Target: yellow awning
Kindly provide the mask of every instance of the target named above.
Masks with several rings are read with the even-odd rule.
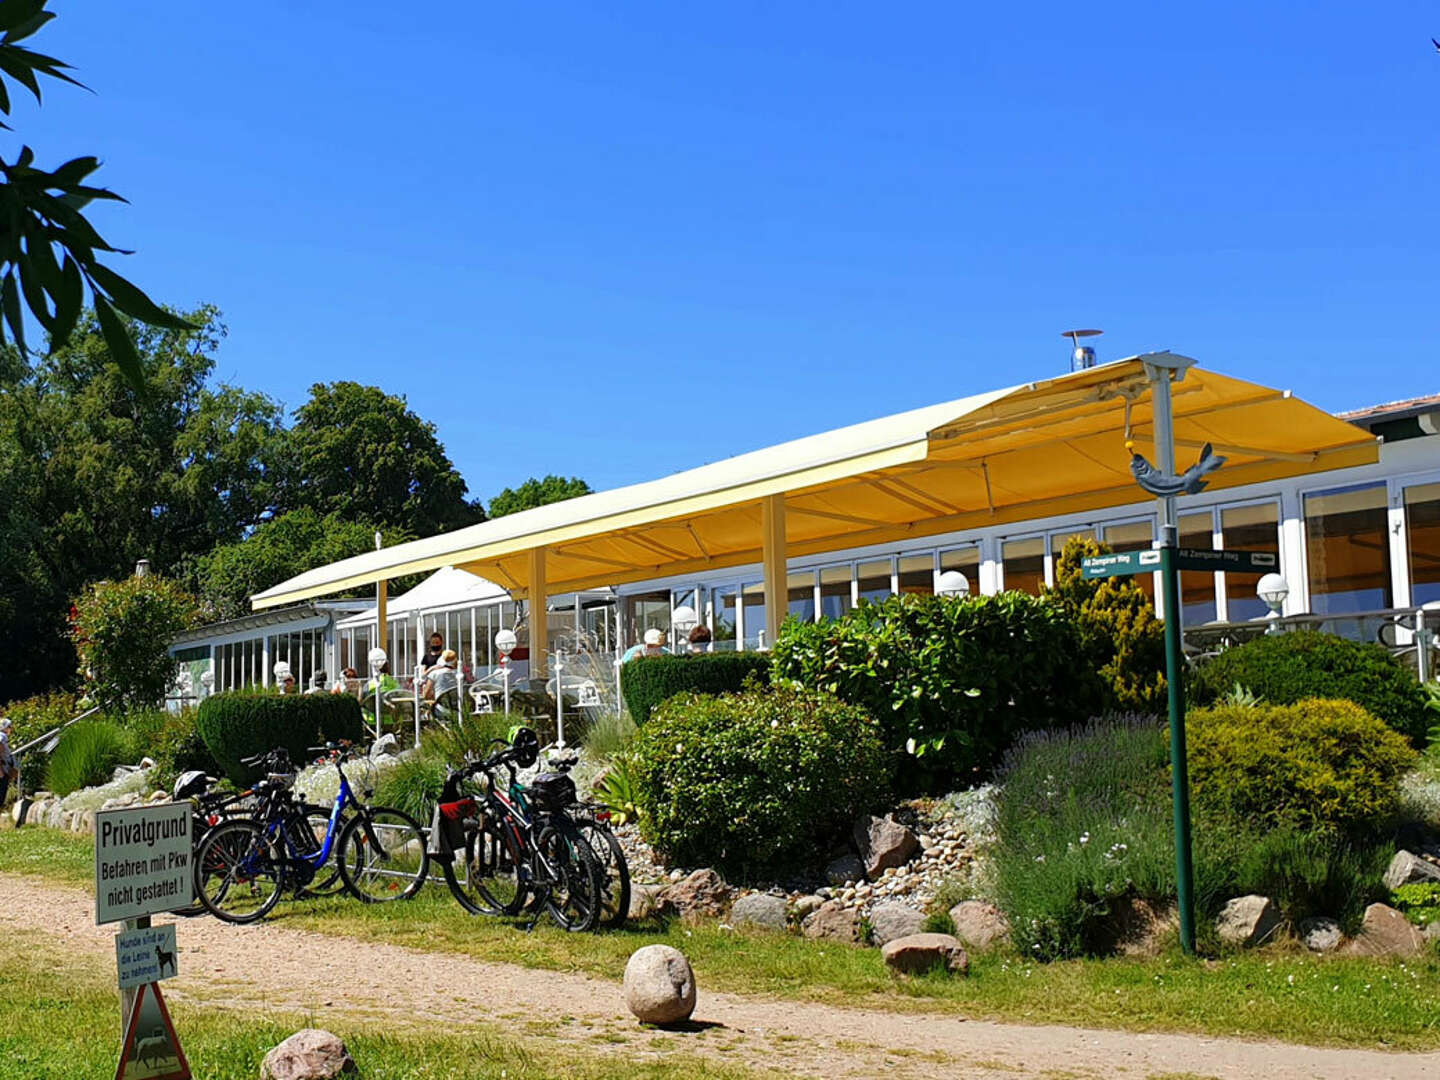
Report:
[[[547,589],[551,594],[761,561],[761,499],[784,495],[787,555],[799,556],[1143,501],[1124,446],[1126,431],[1154,462],[1149,384],[1139,358],[1080,372],[951,401],[789,442],[653,481],[586,496],[318,567],[251,598],[257,610],[450,565],[487,577],[521,596],[527,591],[527,552],[544,547]],[[1209,478],[1214,489],[1377,462],[1378,441],[1367,432],[1283,392],[1193,367],[1172,387],[1177,458],[1183,469],[1207,441],[1229,462]]]

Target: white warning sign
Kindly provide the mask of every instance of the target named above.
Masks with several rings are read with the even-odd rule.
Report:
[[[177,973],[176,927],[173,923],[132,930],[123,930],[117,933],[115,941],[119,990],[124,990],[174,977]]]
[[[191,806],[187,803],[165,803],[160,805],[98,812],[95,820],[96,910],[97,925],[175,910],[193,903],[193,879],[191,867]]]

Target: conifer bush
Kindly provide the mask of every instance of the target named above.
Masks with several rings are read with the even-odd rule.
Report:
[[[309,747],[341,739],[360,741],[365,732],[360,704],[350,695],[282,695],[272,692],[240,691],[213,695],[201,703],[196,715],[196,725],[202,739],[224,774],[237,784],[248,784],[259,778],[259,771],[241,764],[241,759],[285,746],[297,767],[310,759]]]
[[[621,667],[621,688],[623,697],[636,726],[643,727],[656,707],[665,700],[684,692],[710,694],[739,691],[751,676],[764,683],[769,683],[771,663],[768,654],[751,652],[722,652],[683,656],[639,656]]]

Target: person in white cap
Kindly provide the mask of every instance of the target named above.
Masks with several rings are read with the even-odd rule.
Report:
[[[4,806],[8,793],[10,783],[12,779],[18,779],[18,762],[10,746],[11,720],[7,717],[0,717],[0,807]]]
[[[665,635],[663,631],[657,628],[646,629],[643,639],[643,643],[632,646],[622,657],[622,663],[627,663],[641,656],[651,657],[669,654],[669,650],[665,648]]]

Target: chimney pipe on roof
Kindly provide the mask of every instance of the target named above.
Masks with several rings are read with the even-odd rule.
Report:
[[[1076,329],[1064,332],[1062,336],[1070,338],[1073,346],[1070,364],[1071,373],[1096,367],[1096,356],[1094,348],[1080,343],[1080,338],[1099,336],[1103,331],[1096,329]]]
[[[135,568],[135,577],[148,577],[151,570],[151,564],[149,560],[143,558],[137,561]]]

